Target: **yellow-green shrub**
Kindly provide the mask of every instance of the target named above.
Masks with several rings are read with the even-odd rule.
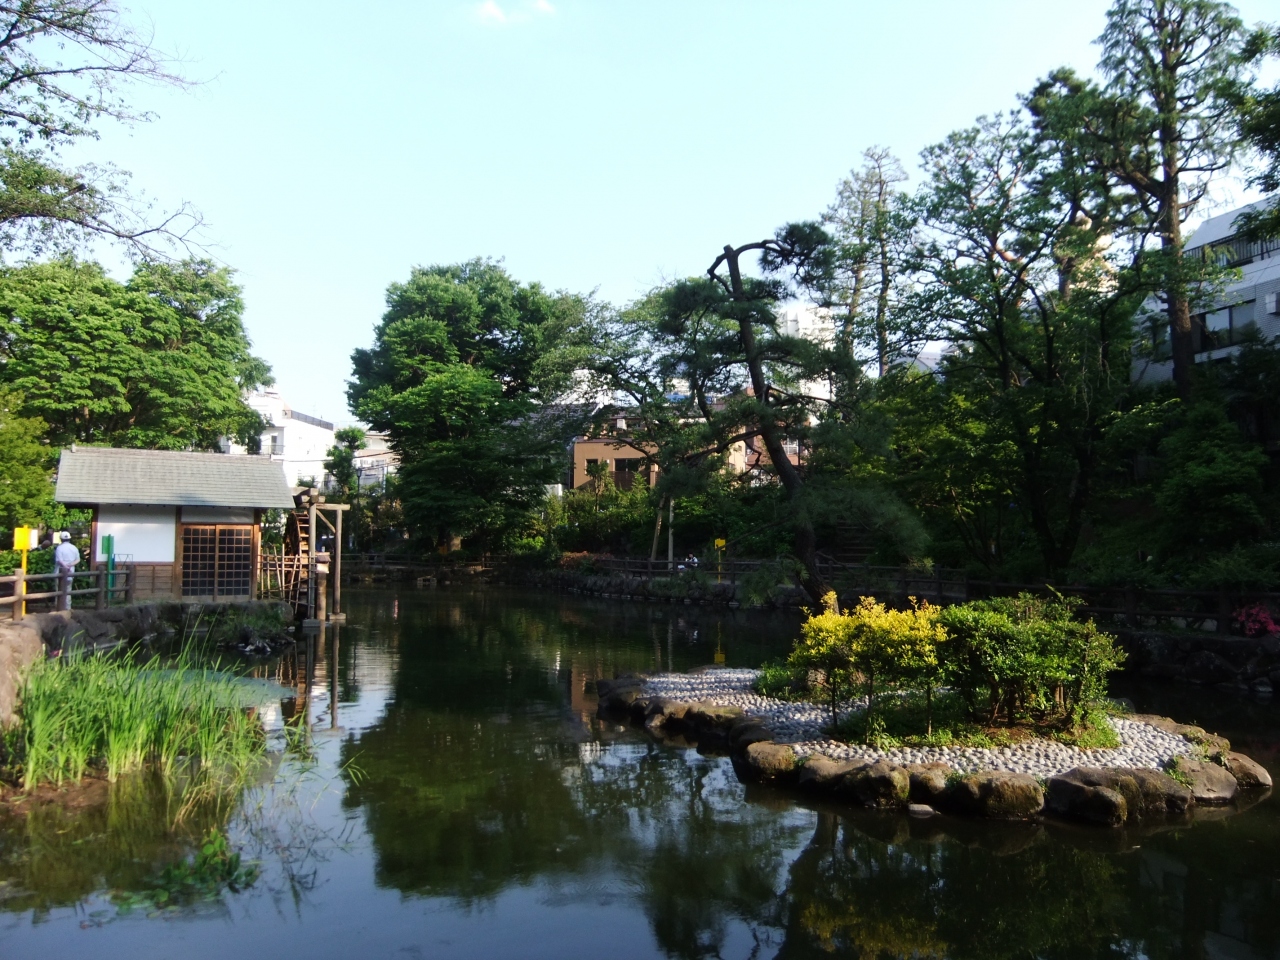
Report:
[[[848,613],[838,613],[834,594],[828,594],[826,610],[809,618],[802,627],[802,636],[789,660],[793,665],[819,669],[824,673],[831,703],[833,725],[837,722],[840,693],[859,680],[866,688],[868,731],[873,723],[877,685],[908,685],[924,691],[930,703],[934,688],[941,682],[944,662],[939,649],[948,636],[938,621],[939,610],[925,602],[916,603],[913,597],[910,610],[894,610],[868,597],[861,597],[858,605]]]

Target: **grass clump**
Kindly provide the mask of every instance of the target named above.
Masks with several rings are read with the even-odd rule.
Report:
[[[119,656],[97,655],[36,662],[24,677],[17,723],[6,734],[6,751],[10,774],[28,790],[42,783],[60,784],[100,772],[113,781],[123,775],[151,767],[167,775],[190,765],[244,771],[265,749],[265,735],[235,675],[213,666],[198,666],[186,651],[169,663],[157,657],[141,662]]]
[[[810,693],[807,670],[790,665],[785,662],[773,661],[762,665],[752,687],[758,694],[780,700],[795,701],[808,700]]]

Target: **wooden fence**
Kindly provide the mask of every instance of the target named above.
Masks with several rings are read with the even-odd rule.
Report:
[[[310,568],[308,558],[301,555],[265,549],[261,551],[257,587],[258,598],[265,600],[281,600],[298,606],[307,604]]]
[[[71,605],[85,607],[84,598],[93,597],[92,607],[101,610],[118,603],[132,602],[136,573],[131,565],[110,572],[104,569],[77,571],[69,577],[56,573],[34,574],[17,571],[11,576],[0,576],[0,608],[8,607],[8,616],[15,621],[22,619],[24,605],[27,612],[39,612],[32,607],[50,610]],[[43,584],[43,589],[32,589],[32,584]]]
[[[1263,591],[1147,589],[1063,584],[998,582],[971,579],[964,570],[935,568],[931,571],[865,564],[850,564],[820,560],[818,570],[846,600],[863,594],[903,604],[910,596],[940,604],[1028,593],[1047,597],[1055,593],[1081,599],[1083,614],[1133,627],[1154,626],[1173,623],[1196,630],[1211,625],[1217,633],[1229,633],[1240,611],[1258,603],[1280,613],[1280,593]],[[666,560],[589,557],[577,569],[579,573],[647,579],[674,575]],[[691,565],[677,561],[674,576],[693,570],[725,582],[737,583],[744,576],[757,575],[769,561],[751,560],[729,560]]]
[[[1054,592],[1081,599],[1087,615],[1135,627],[1175,623],[1195,629],[1211,626],[1219,633],[1230,633],[1236,615],[1244,608],[1261,603],[1280,613],[1280,593],[1263,591],[1148,589],[1060,584],[1003,582],[971,579],[965,570],[935,567],[930,570],[866,564],[850,564],[820,558],[819,571],[846,600],[863,594],[903,604],[912,596],[940,605],[1027,592],[1048,597]],[[565,570],[582,574],[641,579],[663,578],[695,572],[716,581],[736,584],[745,577],[759,576],[763,568],[781,569],[776,562],[757,560],[701,560],[696,565],[680,561],[588,556]],[[351,571],[407,571],[471,566],[487,568],[505,560],[499,557],[457,563],[444,557],[389,554],[349,554],[343,559]]]

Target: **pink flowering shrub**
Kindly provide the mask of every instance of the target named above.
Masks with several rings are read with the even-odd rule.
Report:
[[[1246,637],[1257,637],[1280,633],[1280,624],[1275,623],[1270,610],[1263,602],[1240,608],[1232,617]]]

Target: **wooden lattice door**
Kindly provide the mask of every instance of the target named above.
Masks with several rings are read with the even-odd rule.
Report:
[[[182,594],[184,598],[203,598],[222,599],[247,598],[251,596],[253,581],[253,527],[246,525],[206,525],[184,524],[182,532]]]

